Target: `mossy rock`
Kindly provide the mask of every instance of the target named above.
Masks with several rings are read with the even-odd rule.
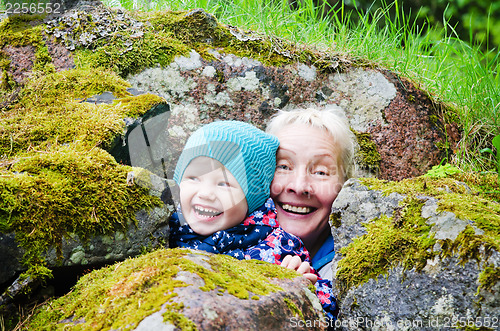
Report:
[[[302,321],[306,319],[321,321],[323,312],[318,299],[309,285],[309,281],[300,276],[294,271],[256,260],[240,261],[225,255],[217,255],[183,249],[161,249],[90,273],[81,278],[69,294],[51,301],[38,308],[25,324],[27,329],[46,330],[60,330],[69,328],[81,330],[93,330],[110,329],[117,330],[160,329],[174,326],[182,330],[224,329],[228,330],[249,329],[293,329],[292,321]],[[325,329],[318,325],[317,330]]]
[[[1,240],[10,253],[2,257],[2,272],[0,276],[1,286],[24,270],[22,277],[41,278],[50,277],[50,268],[58,266],[111,262],[138,254],[142,251],[165,242],[156,231],[161,232],[163,237],[168,236],[167,222],[172,208],[162,202],[160,198],[163,189],[134,185],[126,181],[133,168],[118,162],[106,151],[126,127],[124,119],[130,117],[138,118],[155,106],[165,102],[161,97],[146,94],[134,96],[126,90],[131,86],[114,72],[101,68],[71,69],[54,66],[57,60],[50,56],[56,42],[47,38],[41,16],[24,16],[5,18],[0,24],[1,47],[5,52],[13,47],[32,47],[35,51],[34,65],[26,68],[26,79],[17,79],[9,61],[3,61],[2,73],[4,77],[1,95],[8,98],[1,104],[0,155],[0,237],[15,238],[18,248],[11,241]],[[105,92],[110,93],[118,100],[109,104],[85,102],[88,98]],[[143,229],[146,233],[138,235],[137,227],[145,223],[156,223]],[[121,252],[115,251],[121,246],[109,244],[118,236],[123,244]]]
[[[162,209],[165,217],[170,211],[160,199],[159,191],[143,185],[130,185],[127,179],[132,171],[140,172],[129,159],[111,156],[117,145],[127,144],[127,123],[147,124],[146,113],[159,105],[169,104],[168,132],[174,150],[180,151],[187,136],[200,125],[218,119],[244,120],[262,128],[277,108],[286,110],[300,105],[341,106],[346,111],[354,129],[362,131],[365,167],[379,171],[383,178],[415,176],[422,173],[442,159],[447,152],[436,147],[446,141],[443,124],[434,117],[435,104],[423,93],[415,93],[416,87],[404,79],[378,69],[364,67],[331,51],[321,52],[313,48],[224,25],[202,10],[183,12],[129,13],[97,5],[56,19],[37,16],[22,16],[2,20],[0,24],[0,98],[0,163],[0,232],[11,238],[15,237],[24,254],[22,270],[29,270],[24,276],[49,276],[47,256],[83,263],[89,262],[86,252],[91,249],[93,239],[100,236],[106,240],[125,234],[139,222],[136,215]],[[175,162],[173,154],[161,165],[168,176]],[[81,242],[80,249],[65,251],[65,244],[77,238]],[[481,279],[488,282],[497,274],[490,269]],[[111,103],[98,103],[102,95],[111,95]],[[26,54],[27,60],[22,62],[15,54]],[[426,227],[417,222],[418,229],[425,233]],[[136,95],[130,87],[147,93]],[[407,93],[417,96],[408,103]],[[401,138],[410,144],[401,144]]]
[[[461,172],[441,178],[423,176],[398,182],[383,181],[373,178],[348,181],[334,203],[336,224],[332,229],[337,254],[334,260],[334,272],[342,308],[339,319],[360,319],[373,322],[382,320],[385,325],[397,325],[398,321],[416,321],[408,325],[410,330],[425,329],[443,325],[457,316],[469,316],[476,321],[490,320],[488,329],[495,329],[492,319],[499,315],[500,307],[497,300],[500,287],[500,210],[498,184],[498,174],[466,174]]]

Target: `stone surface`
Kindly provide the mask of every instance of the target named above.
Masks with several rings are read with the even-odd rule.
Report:
[[[168,220],[173,210],[173,205],[165,204],[164,206],[146,210],[136,211],[136,220],[129,220],[127,232],[116,232],[112,235],[99,235],[92,237],[87,241],[81,240],[78,236],[70,234],[62,239],[62,257],[58,258],[55,247],[50,248],[45,255],[45,259],[49,268],[60,267],[79,266],[107,264],[141,254],[144,250],[165,245],[169,234]],[[4,285],[26,269],[21,262],[24,253],[15,240],[15,235],[11,233],[0,233],[0,281],[0,285]],[[150,189],[150,194],[161,197],[169,184],[163,179],[154,175],[138,169],[129,174],[130,185],[140,185]],[[150,176],[150,180],[145,180],[145,176]],[[133,181],[134,176],[138,178]]]
[[[269,117],[279,109],[290,109],[300,106],[316,105],[321,107],[334,105],[343,108],[353,129],[370,134],[382,158],[376,175],[382,178],[397,180],[423,174],[452,151],[460,138],[454,125],[444,125],[438,115],[436,106],[427,94],[402,78],[383,70],[344,65],[342,70],[331,72],[322,70],[311,63],[298,63],[276,66],[265,64],[250,57],[239,56],[213,46],[213,39],[204,37],[199,41],[207,43],[209,59],[192,49],[187,56],[178,56],[169,66],[146,68],[141,72],[129,75],[127,79],[135,88],[163,96],[173,109],[193,112],[201,124],[218,119],[230,119],[243,120],[264,128]],[[133,38],[143,38],[145,33],[144,24],[119,11],[113,14],[100,6],[85,7],[93,12],[95,26],[90,36],[71,39],[77,23],[88,18],[77,10],[87,3],[81,0],[70,12],[49,22],[49,27],[44,33],[55,70],[65,70],[74,66],[73,53],[67,51],[80,47],[92,48],[97,40],[109,37],[115,23],[117,30],[132,29],[139,31]],[[12,64],[7,71],[20,84],[32,70],[35,53],[28,45],[24,51],[8,46],[3,49]],[[214,31],[217,24],[213,16],[199,9],[186,13],[186,21],[194,16],[207,31]],[[240,41],[256,42],[263,39],[261,35],[242,32],[233,27],[226,27],[232,36]],[[291,56],[288,51],[279,47],[280,43],[275,42],[274,52]],[[124,40],[126,46],[132,42]],[[365,171],[361,175],[371,175]],[[373,170],[378,167],[367,167]]]
[[[240,261],[226,256],[191,250],[159,250],[135,259],[128,260],[114,266],[110,266],[111,270],[120,268],[123,278],[118,280],[108,273],[91,273],[92,283],[103,293],[87,293],[90,295],[102,296],[102,300],[118,302],[101,306],[100,314],[117,314],[112,309],[122,309],[120,302],[128,299],[123,293],[130,293],[130,287],[135,290],[129,295],[141,297],[139,305],[148,307],[147,311],[132,319],[105,321],[114,329],[129,328],[135,330],[178,330],[167,316],[173,306],[177,316],[181,315],[190,325],[184,324],[186,328],[195,327],[199,330],[326,330],[322,308],[318,298],[311,290],[310,281],[292,272],[283,277],[260,275],[258,280],[253,279],[252,272],[245,267],[252,261]],[[72,310],[66,311],[65,300],[79,300],[80,291],[86,292],[77,283],[72,297],[62,297],[40,309],[46,313],[35,312],[29,326],[38,325],[43,322],[45,326],[56,325],[65,329],[79,323],[87,326],[102,323],[95,314],[74,318]],[[230,278],[235,282],[255,282],[260,290],[265,286],[271,290],[266,294],[256,294],[251,292],[253,284],[249,285],[248,298],[242,297],[224,288],[203,288],[206,284],[205,275],[209,273],[221,273],[213,261],[221,258],[225,259],[223,263],[238,267],[239,272]],[[165,299],[147,296],[147,292],[154,292],[154,287],[171,281],[177,284],[173,289],[167,288],[162,293]],[[262,271],[282,273],[281,267],[264,263]],[[170,263],[178,263],[176,272],[167,271]],[[129,268],[140,258],[142,262],[124,273],[124,268]],[[316,325],[306,326],[306,321],[316,321]],[[182,263],[178,260],[188,260],[195,264]],[[51,307],[63,304],[61,309]],[[135,301],[128,305],[138,305]],[[147,298],[154,298],[152,303]],[[92,310],[96,307],[86,307]],[[174,257],[178,262],[173,262]]]
[[[201,291],[198,287],[204,285],[203,281],[196,275],[184,273],[181,277],[186,283],[196,285],[176,289],[177,296],[173,298],[173,302],[184,303],[184,308],[181,313],[194,322],[200,330],[222,329],[227,330],[278,330],[313,329],[318,330],[325,329],[322,324],[324,320],[321,304],[314,293],[308,289],[309,282],[301,277],[290,280],[274,280],[273,284],[282,287],[284,291],[275,292],[265,296],[260,296],[258,300],[242,300],[230,295],[221,295],[216,291]],[[161,311],[144,319],[136,330],[140,330],[146,322],[150,330],[156,330],[165,324],[157,319],[157,315],[161,314]],[[303,318],[293,313],[284,300],[286,298],[292,301],[303,314]],[[307,321],[317,321],[316,328],[299,327],[299,322]]]
[[[496,282],[492,289],[488,291],[481,289],[478,294],[478,275],[480,271],[477,261],[471,260],[461,265],[456,255],[442,259],[438,257],[427,261],[426,265],[419,273],[415,269],[405,270],[399,265],[390,269],[386,275],[379,275],[356,287],[351,288],[340,296],[340,311],[337,330],[430,330],[443,329],[465,322],[473,320],[476,326],[488,324],[491,329],[499,329],[500,303],[499,297],[500,283]],[[384,214],[390,217],[394,214],[397,204],[405,198],[396,192],[386,196],[379,191],[369,189],[357,180],[352,179],[347,182],[334,203],[332,210],[339,219],[340,226],[332,228],[336,254],[333,265],[333,271],[336,275],[339,262],[343,257],[339,250],[351,243],[355,238],[363,236],[367,232],[363,225]],[[459,234],[469,223],[475,230],[476,234],[481,234],[482,230],[476,228],[472,221],[459,219],[453,213],[437,211],[437,199],[421,196],[425,201],[421,212],[427,223],[432,225],[431,231],[437,239],[455,240]],[[492,256],[481,254],[482,263],[487,261],[492,266],[498,267],[500,254],[493,249]],[[435,250],[441,250],[440,245],[436,243]]]

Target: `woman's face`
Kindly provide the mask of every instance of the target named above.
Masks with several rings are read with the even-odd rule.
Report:
[[[333,142],[332,136],[324,130],[315,128],[304,124],[291,124],[278,131],[276,135],[281,143],[277,153],[277,165],[274,178],[271,185],[271,196],[276,204],[278,221],[285,231],[289,232],[301,238],[313,256],[316,251],[315,247],[322,244],[330,230],[328,222],[332,204],[343,185],[344,172],[338,159],[338,148]]]

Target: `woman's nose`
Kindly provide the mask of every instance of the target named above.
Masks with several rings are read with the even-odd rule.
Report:
[[[286,189],[288,192],[292,192],[298,194],[310,195],[314,193],[310,176],[307,174],[298,174],[296,173],[289,178],[288,185],[287,184]]]

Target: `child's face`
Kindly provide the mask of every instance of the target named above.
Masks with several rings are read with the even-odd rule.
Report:
[[[245,195],[238,182],[228,170],[219,162],[209,157],[197,157],[191,161],[185,170],[179,186],[180,192],[180,200],[182,212],[187,222],[194,231],[201,235],[209,235],[218,231],[230,228],[242,222],[246,216],[248,208]]]

